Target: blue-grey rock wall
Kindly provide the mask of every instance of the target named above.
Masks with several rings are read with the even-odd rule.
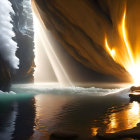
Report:
[[[34,51],[33,53],[34,47],[34,39],[33,22],[33,18],[32,13],[30,0],[10,0],[10,1],[15,12],[15,15],[12,15],[13,20],[14,30],[16,35],[14,39],[17,43],[18,47],[19,47],[17,51],[17,57],[19,58],[20,62],[19,69],[16,71],[14,76],[13,77],[13,82],[23,83],[26,82],[33,82],[34,63]]]

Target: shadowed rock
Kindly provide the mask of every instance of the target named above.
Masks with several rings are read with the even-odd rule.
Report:
[[[11,70],[9,64],[5,61],[3,60],[1,56],[0,57],[0,90],[5,91],[9,91],[11,83]]]

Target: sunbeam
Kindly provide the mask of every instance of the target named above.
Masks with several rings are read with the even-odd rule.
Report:
[[[60,85],[67,86],[72,86],[72,83],[65,70],[59,59],[50,42],[47,35],[48,33],[48,32],[43,25],[37,18],[34,13],[34,23],[35,39],[35,43],[37,38],[37,40],[39,40],[40,45],[35,47],[42,47],[46,54],[46,56],[47,56],[52,67],[57,79],[60,84]],[[35,82],[39,82],[36,78],[36,71],[34,75],[35,77]],[[40,70],[40,74],[42,72],[41,68]],[[48,72],[44,73],[44,75],[48,74],[46,73]],[[45,80],[48,81],[48,79]],[[35,53],[36,55],[36,50]],[[36,58],[35,60],[37,61]],[[37,65],[36,67],[38,67]]]

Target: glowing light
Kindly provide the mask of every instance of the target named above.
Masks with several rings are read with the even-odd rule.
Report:
[[[105,129],[106,133],[111,133],[118,132],[123,130],[130,129],[136,127],[137,124],[140,123],[140,106],[138,102],[134,102],[130,103],[127,107],[123,107],[123,109],[119,111],[118,112],[113,109],[112,108],[111,113],[113,110],[113,113],[109,115],[107,119],[105,121],[104,119],[104,124],[108,125],[107,126]]]
[[[92,136],[96,136],[98,129],[99,128],[93,128],[95,127],[91,128],[92,133],[91,134]]]
[[[115,58],[115,50],[114,49],[110,49],[109,45],[108,44],[107,38],[105,36],[105,45],[108,51],[114,60]]]
[[[140,66],[139,62],[140,62],[138,55],[137,57],[136,55],[134,60],[134,55],[132,51],[131,46],[128,39],[126,28],[126,22],[125,24],[126,16],[126,9],[125,9],[122,20],[120,28],[119,28],[122,41],[123,43],[124,41],[123,47],[122,45],[121,51],[125,52],[122,54],[124,55],[116,54],[115,49],[110,49],[109,45],[108,44],[107,38],[105,35],[105,46],[107,50],[107,51],[113,59],[115,61],[125,68],[131,75],[134,81],[135,86],[140,84]]]
[[[134,80],[134,83],[137,87],[140,83],[140,65],[136,64],[134,64],[134,65],[130,67],[128,71],[129,71],[129,72],[132,76]]]
[[[115,113],[111,114],[110,119],[111,117],[110,121],[111,121],[110,125],[112,126],[110,127],[114,129],[117,128],[117,123],[115,114],[113,114]]]
[[[35,44],[36,43],[35,45],[40,45],[35,47],[42,47],[42,48],[44,51],[50,63],[55,74],[57,79],[60,84],[60,85],[65,86],[73,86],[73,85],[63,66],[58,57],[55,51],[50,42],[48,37],[48,33],[47,29],[46,29],[44,24],[40,21],[39,20],[33,12],[34,21],[35,35],[36,35],[35,38],[36,40],[37,39],[38,44],[35,39]],[[36,62],[38,61],[36,57],[35,59],[35,63],[37,64]],[[38,66],[35,70],[35,72],[35,74],[37,69],[38,71]],[[46,72],[42,74],[46,75],[48,73]],[[34,73],[35,81],[36,79],[36,74],[35,75]],[[42,70],[41,69],[40,74],[44,71]],[[35,51],[35,56],[36,54],[36,49]]]
[[[139,103],[135,101],[132,103],[132,106],[130,110],[130,114],[131,113],[134,115],[139,116]]]
[[[125,45],[127,49],[130,59],[132,63],[133,65],[134,63],[134,62],[132,54],[131,48],[129,44],[128,38],[127,37],[125,25],[126,11],[125,11],[123,16],[122,27],[123,38],[125,43]]]

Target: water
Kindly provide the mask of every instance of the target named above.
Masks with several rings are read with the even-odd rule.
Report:
[[[9,140],[13,139],[18,140],[49,140],[50,134],[55,132],[74,133],[78,134],[78,139],[81,140],[97,139],[95,136],[99,128],[103,132],[110,132],[112,133],[131,128],[135,127],[140,121],[140,104],[134,101],[130,102],[128,97],[129,89],[127,88],[100,88],[90,87],[86,88],[80,87],[68,87],[62,88],[55,84],[35,84],[37,85],[29,84],[24,85],[13,85],[12,92],[6,94],[1,92],[0,97],[0,140]]]

